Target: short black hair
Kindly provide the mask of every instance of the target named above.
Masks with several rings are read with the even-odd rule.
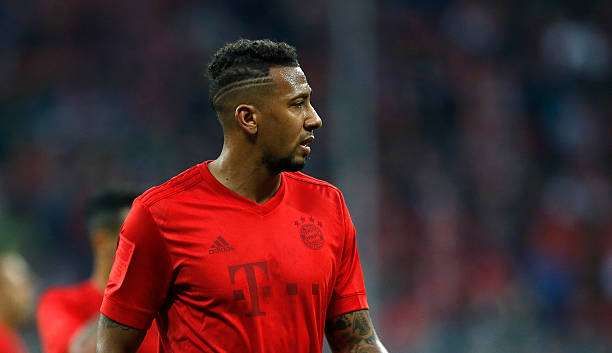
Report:
[[[269,39],[253,40],[241,39],[234,42],[227,43],[216,52],[212,57],[207,68],[207,76],[209,80],[209,97],[212,105],[216,110],[213,99],[220,89],[232,83],[243,80],[265,77],[269,75],[269,69],[274,66],[284,66],[295,67],[299,66],[296,49],[292,46],[284,42],[276,42]]]
[[[86,211],[88,232],[92,233],[96,229],[105,229],[113,231],[120,226],[123,221],[121,212],[126,209],[130,208],[134,200],[139,195],[136,192],[124,190],[107,190],[93,197],[89,202]]]

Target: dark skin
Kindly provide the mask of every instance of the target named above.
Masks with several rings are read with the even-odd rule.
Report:
[[[333,353],[389,353],[380,341],[374,329],[368,310],[360,310],[340,315],[333,319],[326,322],[325,332],[328,341]],[[135,329],[121,324],[101,315],[98,325],[99,338],[98,341],[98,353],[115,352],[135,352],[143,339],[146,331]],[[104,336],[99,334],[104,332]]]
[[[280,171],[269,161],[280,160],[288,160],[290,165],[287,169],[299,170],[303,167],[310,150],[299,145],[322,126],[322,122],[310,101],[311,89],[301,68],[297,67],[280,67],[269,69],[274,82],[274,86],[238,92],[232,97],[227,97],[229,108],[225,109],[220,115],[224,133],[224,144],[220,156],[209,164],[210,171],[223,185],[241,195],[261,204],[274,195],[280,184]]]
[[[100,315],[97,328],[97,348],[96,352],[101,353],[131,353],[136,352],[146,334],[146,330],[141,330],[121,324],[103,315]]]
[[[360,310],[341,315],[327,322],[325,330],[327,339],[334,353],[386,353],[387,351],[380,341],[374,329],[368,310]]]
[[[226,97],[218,114],[224,131],[224,144],[220,156],[208,165],[213,176],[225,186],[242,196],[261,204],[271,198],[280,186],[280,172],[284,170],[299,170],[303,167],[310,152],[309,144],[314,138],[313,132],[322,126],[322,122],[310,101],[311,89],[300,67],[275,67],[270,69],[270,75],[273,79],[273,84],[267,87],[247,88]],[[329,321],[326,326],[327,337],[334,353],[353,352],[387,352],[376,336],[367,310],[342,315]],[[101,315],[98,325],[97,353],[134,353],[144,336],[144,331],[128,327]]]

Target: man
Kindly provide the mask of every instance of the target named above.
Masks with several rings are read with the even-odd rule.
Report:
[[[311,91],[292,46],[267,40],[240,40],[225,45],[214,56],[208,68],[211,101],[223,129],[224,141],[222,152],[216,160],[198,164],[137,198],[121,232],[114,265],[106,290],[98,326],[98,353],[122,353],[135,351],[148,323],[156,316],[160,329],[160,351],[165,352],[228,352],[235,353],[264,352],[321,352],[325,332],[334,352],[387,352],[376,336],[370,318],[355,239],[355,231],[340,191],[332,185],[300,173],[309,155],[314,131],[323,124],[310,102]]]
[[[15,331],[30,317],[33,292],[31,274],[29,267],[25,260],[17,253],[8,252],[0,255],[0,352],[5,353],[26,353],[26,348],[24,343]]]
[[[87,211],[88,217],[88,229],[94,260],[92,276],[87,280],[74,285],[49,289],[42,295],[37,312],[37,319],[42,348],[44,353],[95,353],[96,347],[96,324],[103,293],[113,261],[120,226],[124,219],[136,195],[128,192],[111,191],[98,195],[91,201]],[[157,343],[158,337],[156,329],[153,325],[139,352],[144,353],[152,353],[157,351]]]

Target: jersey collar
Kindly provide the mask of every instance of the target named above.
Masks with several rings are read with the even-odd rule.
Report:
[[[285,174],[281,172],[281,180],[279,188],[271,198],[262,203],[258,203],[239,194],[228,188],[216,179],[209,170],[208,165],[212,160],[208,160],[200,164],[200,170],[203,177],[212,188],[225,199],[234,203],[235,203],[241,207],[263,215],[270,213],[281,203],[284,197],[286,186]]]

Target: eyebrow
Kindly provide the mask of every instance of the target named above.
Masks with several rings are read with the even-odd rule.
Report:
[[[312,91],[313,90],[309,87],[307,91],[303,91],[297,94],[290,97],[289,100],[293,100],[298,98],[307,97],[311,95]]]

